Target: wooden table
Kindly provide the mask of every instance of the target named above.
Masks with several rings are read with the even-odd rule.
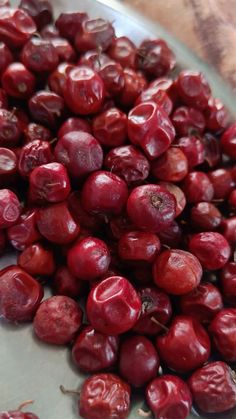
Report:
[[[150,18],[157,21],[196,52],[200,56],[214,66],[224,79],[228,81],[232,86],[236,94],[236,0],[122,0],[126,3],[134,7]]]

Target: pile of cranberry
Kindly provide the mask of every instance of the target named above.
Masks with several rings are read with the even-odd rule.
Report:
[[[227,111],[219,100],[213,98],[207,81],[200,72],[184,70],[174,77],[169,75],[175,67],[175,56],[163,39],[144,40],[138,48],[125,36],[116,38],[113,24],[101,18],[91,19],[83,12],[61,14],[54,24],[52,8],[46,0],[21,0],[18,10],[11,8],[7,0],[1,0],[0,15],[0,194],[0,247],[2,255],[11,247],[18,251],[17,265],[7,267],[0,272],[0,316],[10,322],[32,322],[35,335],[44,342],[56,345],[69,345],[72,349],[72,359],[79,371],[92,374],[81,387],[78,413],[85,419],[126,419],[129,413],[131,388],[145,391],[147,404],[157,419],[186,419],[193,405],[200,412],[213,413],[224,412],[236,406],[236,374],[231,368],[236,361],[236,264],[234,251],[236,243],[236,123],[229,125]],[[35,419],[35,414],[12,412],[0,412],[0,418]],[[49,285],[55,295],[43,301],[43,284]],[[82,296],[86,301],[84,317],[78,301]]]

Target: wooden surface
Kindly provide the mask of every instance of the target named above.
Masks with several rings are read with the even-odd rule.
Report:
[[[230,82],[236,94],[236,0],[122,0],[126,3],[132,6],[153,20],[157,20],[161,24],[173,34],[186,44],[205,60],[214,66],[224,79]]]

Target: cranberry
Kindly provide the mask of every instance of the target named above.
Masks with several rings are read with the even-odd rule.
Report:
[[[196,109],[183,106],[176,108],[171,118],[173,124],[179,136],[187,136],[196,133],[200,134],[204,131],[205,127],[205,120],[203,115],[200,111]]]
[[[51,22],[53,17],[53,13],[52,6],[48,0],[21,0],[19,7],[21,9],[25,11],[28,15],[32,17],[32,18],[36,24],[39,30]]]
[[[123,66],[121,67],[135,69],[137,65],[136,66],[137,62],[136,52],[137,50],[135,45],[128,37],[124,36],[120,37],[117,37],[113,39],[111,44],[107,52],[110,57],[117,62]]]
[[[148,75],[154,77],[160,77],[165,75],[175,67],[176,62],[174,54],[167,44],[163,39],[156,39],[154,40],[144,40],[141,44],[137,52],[138,58],[138,65],[140,69],[144,71]]]
[[[180,97],[186,105],[195,107],[201,110],[207,108],[208,102],[211,95],[211,91],[208,83],[202,73],[194,71],[182,71],[179,75],[177,81],[177,87],[178,93]]]
[[[231,159],[236,160],[236,123],[234,123],[224,132],[221,138],[221,145],[223,152],[224,153],[230,157]]]
[[[4,109],[0,109],[0,146],[2,147],[11,148],[17,145],[19,142],[21,135],[21,131],[20,122],[16,115],[14,113]]]
[[[69,63],[61,63],[50,75],[48,79],[48,83],[51,90],[55,93],[60,96],[63,96],[63,92],[64,92],[69,72],[74,68],[75,68],[75,66]]]
[[[208,173],[208,175],[213,185],[214,189],[214,198],[217,199],[223,199],[227,197],[233,188],[234,184],[233,180],[231,176],[230,171],[222,168],[223,169],[218,169]]]
[[[164,293],[153,286],[148,287],[143,287],[138,290],[138,293],[141,299],[142,307],[140,316],[137,322],[133,328],[134,332],[146,335],[156,335],[162,331],[163,326],[167,324],[171,318],[172,312],[172,308],[170,300],[167,294]]]
[[[191,212],[191,222],[193,226],[194,227],[201,231],[209,231],[216,230],[221,224],[222,220],[222,216],[220,212],[216,206],[208,202],[199,202],[192,207]]]
[[[221,154],[220,143],[218,139],[216,137],[209,133],[205,133],[202,139],[204,146],[205,156],[205,160],[209,166],[211,168],[216,166],[221,163]]]
[[[144,180],[148,177],[150,169],[149,163],[147,159],[144,155],[139,149],[132,145],[128,145],[120,147],[114,148],[107,153],[105,160],[105,167],[114,173],[122,178],[128,183],[135,183],[140,182]]]
[[[53,274],[55,270],[55,263],[53,253],[52,251],[47,249],[39,243],[35,243],[27,247],[23,251],[18,257],[18,265],[28,273],[34,276],[49,276]]]
[[[15,249],[19,250],[23,250],[28,246],[40,240],[41,236],[37,228],[36,223],[36,210],[32,209],[28,210],[26,209],[20,216],[17,222],[11,227],[7,231],[8,239],[11,244]]]
[[[156,160],[153,161],[151,167],[153,176],[158,179],[169,182],[178,182],[182,180],[186,176],[188,172],[188,162],[187,158],[181,149],[173,147],[171,147]]]
[[[90,292],[87,302],[87,316],[92,326],[98,331],[107,335],[117,335],[125,332],[131,329],[135,324],[139,316],[141,308],[141,301],[136,291],[127,279],[118,276],[114,276],[103,280],[94,287]]]
[[[199,137],[193,136],[189,136],[187,137],[182,137],[175,141],[175,146],[178,146],[184,153],[188,161],[188,164],[190,168],[192,168],[203,163],[205,158],[205,150],[204,145],[202,141]]]
[[[123,69],[120,64],[115,62],[116,61],[109,61],[104,63],[99,66],[99,72],[98,72],[104,83],[104,84],[106,91],[106,96],[109,97],[117,97],[122,91],[124,87],[125,83],[124,77],[124,73]]]
[[[221,273],[221,281],[223,296],[224,298],[231,306],[236,307],[236,262],[228,262],[224,267]]]
[[[184,194],[181,188],[176,185],[172,183],[166,182],[160,182],[161,187],[162,186],[170,192],[175,197],[176,201],[176,216],[180,215],[184,209],[186,205],[186,199]]]
[[[161,241],[162,244],[167,246],[171,248],[176,248],[180,245],[182,238],[182,230],[179,224],[175,221],[173,221],[171,225],[170,225],[164,230],[160,232],[159,233],[159,237]]]
[[[81,23],[77,30],[78,30],[77,34],[75,38],[75,46],[79,52],[85,52],[85,51],[98,48],[104,51],[110,46],[114,38],[115,34],[114,29],[111,23],[105,19],[99,18],[94,19],[84,19]]]
[[[68,118],[61,126],[57,134],[59,138],[62,137],[67,134],[74,131],[83,131],[88,133],[91,134],[91,128],[87,120],[77,117],[70,117],[72,118]]]
[[[29,109],[32,116],[35,121],[47,126],[54,129],[57,124],[59,118],[61,118],[65,107],[64,100],[58,95],[52,92],[46,91],[39,91],[33,96],[32,96],[29,102]]]
[[[186,294],[194,289],[199,285],[202,275],[202,269],[201,265],[196,257],[192,254],[188,252],[182,250],[176,249],[170,249],[172,250],[167,250],[158,255],[156,260],[153,266],[153,277],[155,284],[169,294],[180,295]]]
[[[209,331],[213,337],[214,344],[224,360],[231,362],[236,362],[236,336],[235,332],[236,316],[236,308],[230,308],[228,309],[224,309],[217,313],[210,325]]]
[[[132,143],[141,147],[147,155],[149,159],[154,159],[158,157],[169,148],[175,136],[175,131],[173,126],[166,113],[157,105],[153,102],[146,102],[136,106],[129,112],[128,119],[128,132],[129,138]]]
[[[116,108],[111,108],[95,117],[93,121],[93,133],[96,138],[100,143],[101,145],[109,147],[117,147],[122,145],[126,141],[127,135],[127,115]]]
[[[0,229],[7,228],[15,224],[17,221],[20,215],[21,211],[21,206],[19,201],[18,198],[15,193],[8,189],[1,189],[0,192]]]
[[[134,387],[141,387],[151,380],[156,377],[158,370],[160,364],[158,355],[154,346],[150,340],[145,337],[140,335],[129,337],[124,340],[121,345],[120,351],[119,366],[119,371],[122,377],[130,384]]]
[[[83,21],[88,18],[87,14],[83,12],[72,12],[70,13],[61,13],[57,20],[56,20],[55,24],[61,36],[72,41],[74,41],[74,40]]]
[[[87,237],[82,240],[69,250],[68,255],[68,266],[72,274],[78,278],[84,280],[93,280],[100,277],[104,275],[108,269],[111,260],[110,255],[108,248],[105,243],[101,240],[93,237]]]
[[[188,294],[181,297],[180,303],[181,311],[186,315],[190,316],[194,318],[202,323],[209,323],[213,318],[223,307],[222,299],[221,295],[219,291],[215,286],[210,283],[201,283],[198,287]]]
[[[40,305],[35,315],[33,325],[35,333],[40,340],[52,344],[63,345],[69,343],[75,336],[81,325],[82,317],[82,311],[79,305],[72,299],[66,296],[53,296],[43,301]]]
[[[207,202],[212,200],[214,195],[214,188],[212,183],[208,175],[203,172],[199,172],[195,171],[197,172],[192,172],[188,173],[184,180],[183,185],[183,190],[185,194],[188,203],[197,203],[203,201]]]
[[[174,319],[166,335],[158,337],[156,343],[158,352],[162,360],[166,363],[169,368],[179,372],[188,372],[197,368],[204,364],[208,360],[210,353],[210,340],[207,333],[198,321],[188,316],[176,316]]]
[[[25,143],[29,143],[36,140],[48,141],[52,139],[52,134],[50,130],[43,126],[39,124],[33,123],[32,122],[28,124],[24,131],[24,141]]]
[[[43,203],[48,202],[52,203],[59,202],[65,200],[68,196],[70,192],[70,182],[66,168],[62,164],[58,163],[50,163],[35,168],[30,174],[29,183],[29,196],[30,202],[39,203]]]
[[[53,280],[53,290],[54,288],[56,294],[59,295],[64,295],[73,298],[77,298],[80,294],[82,286],[82,283],[78,279],[73,276],[67,267],[63,266],[64,267],[61,267],[57,270]]]
[[[12,48],[18,48],[24,45],[36,31],[36,26],[34,22],[30,16],[24,11],[20,9],[7,8],[3,7],[0,10],[0,40],[6,43],[6,45]]]
[[[83,186],[82,193],[82,204],[85,210],[92,214],[113,215],[117,215],[121,213],[127,201],[128,195],[128,190],[125,182],[120,178],[114,174],[106,171],[97,171],[89,176],[89,177],[85,182]]]
[[[12,53],[8,47],[2,42],[0,42],[0,76],[2,76],[2,75],[6,69],[13,61],[13,57]]]
[[[44,39],[53,40],[51,39],[57,38],[61,35],[60,34],[58,30],[54,24],[49,24],[45,26],[44,26],[40,33],[41,37]]]
[[[230,194],[228,200],[228,202],[231,208],[232,207],[234,209],[236,209],[236,189],[234,189]]]
[[[78,131],[72,131],[60,137],[55,148],[55,156],[57,161],[65,165],[67,169],[69,174],[73,177],[78,179],[85,176],[92,172],[100,169],[102,165],[103,161],[103,152],[101,147],[97,140],[90,134],[86,132]]]
[[[23,99],[27,99],[34,93],[36,80],[34,75],[21,63],[11,63],[7,68],[3,74],[2,79],[2,85],[5,90],[7,94],[15,98]]]
[[[146,88],[147,84],[147,82],[143,74],[133,70],[130,68],[125,68],[123,73],[124,77],[124,87],[119,98],[119,100],[120,104],[124,107],[129,107],[133,106],[136,100],[144,89]]]
[[[176,376],[170,375],[164,375],[154,379],[148,386],[146,390],[146,397],[147,403],[154,415],[155,419],[163,418],[168,419],[185,419],[190,413],[191,408],[192,404],[192,397],[188,386],[183,380]]]
[[[56,50],[60,61],[63,62],[75,62],[76,58],[76,53],[74,49],[70,43],[69,42],[69,41],[63,38],[57,37],[59,38],[53,38],[51,41],[52,44]]]
[[[5,185],[12,182],[10,181],[14,181],[17,170],[17,157],[14,151],[7,148],[1,148],[0,146],[0,184]]]
[[[212,130],[210,131],[216,132],[226,128],[228,124],[229,118],[229,116],[227,110],[220,100],[212,98],[210,98],[208,102],[208,104],[205,110],[206,124],[207,129]]]
[[[80,392],[79,411],[80,416],[85,419],[96,419],[103,418],[110,419],[114,418],[119,419],[125,419],[129,416],[130,400],[130,386],[127,384],[116,375],[112,374],[96,374],[86,379],[83,384]]]
[[[40,284],[20,267],[11,265],[0,271],[0,315],[12,322],[26,322],[31,321],[43,296],[43,290]]]
[[[72,358],[75,365],[81,370],[88,373],[94,373],[111,367],[115,364],[117,360],[118,350],[118,346],[119,340],[117,336],[108,336],[98,332],[90,326],[87,326],[81,331],[74,344],[72,351]]]
[[[18,171],[22,177],[28,177],[33,169],[44,164],[50,163],[53,159],[50,144],[46,141],[35,140],[29,143],[22,147],[19,157],[18,166]]]
[[[32,37],[25,45],[22,51],[21,55],[21,59],[24,65],[30,70],[37,73],[46,72],[51,72],[58,66],[59,60],[57,49],[55,48],[50,40],[48,40],[36,37]]]
[[[0,88],[0,108],[7,109],[8,109],[8,97],[6,91],[4,89]]]
[[[60,244],[66,244],[70,243],[74,241],[78,235],[79,231],[79,225],[75,221],[70,213],[66,202],[62,202],[45,207],[38,210],[37,215],[37,226],[42,236],[48,240],[53,243]]]
[[[156,235],[152,233],[136,231],[132,231],[126,233],[122,235],[119,241],[119,254],[120,258],[124,261],[135,265],[145,263],[152,263],[155,259],[160,250],[161,245],[160,241]]]
[[[211,413],[219,413],[224,412],[236,406],[236,392],[235,373],[226,363],[219,361],[212,362],[204,366],[193,373],[188,382],[196,405],[204,412]]]
[[[81,226],[81,227],[89,229],[90,233],[92,231],[99,231],[101,227],[101,222],[102,220],[90,214],[89,214],[83,209],[81,201],[81,197],[79,192],[72,192],[69,197],[68,201],[68,205],[71,213],[74,218],[78,221]]]
[[[67,78],[64,94],[65,100],[67,104],[71,111],[77,114],[85,115],[98,112],[100,110],[105,97],[105,89],[104,84],[100,76],[94,72],[91,68],[84,66],[78,66],[70,71]]]
[[[162,186],[151,184],[136,187],[131,193],[127,202],[127,212],[132,221],[139,229],[155,233],[157,233],[166,228],[172,223],[176,215],[176,202],[175,197]]]
[[[213,270],[219,269],[223,267],[227,262],[230,256],[231,252],[229,244],[225,238],[220,234],[216,232],[202,232],[204,233],[199,233],[192,236],[189,242],[189,248],[192,253],[198,258],[202,265],[204,269]]]

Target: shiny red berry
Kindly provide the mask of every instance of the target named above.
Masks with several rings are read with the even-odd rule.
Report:
[[[29,108],[32,118],[37,122],[41,124],[45,125],[50,128],[55,128],[58,122],[63,115],[65,108],[64,101],[62,97],[52,92],[44,90],[46,91],[39,91],[34,95],[33,95],[29,101]]]
[[[203,163],[205,158],[205,149],[204,144],[201,138],[197,136],[193,136],[182,137],[176,140],[175,142],[175,146],[178,146],[183,152],[187,158],[189,168],[192,168],[199,165]]]
[[[93,121],[93,133],[95,137],[100,143],[101,145],[109,147],[117,147],[122,145],[126,141],[127,137],[127,118],[126,114],[122,112],[117,108],[111,108],[95,117]]]
[[[211,95],[211,90],[208,83],[202,73],[194,71],[185,70],[180,73],[177,79],[177,87],[178,93],[180,97],[186,105],[193,106],[201,110],[206,108]]]
[[[111,44],[107,52],[110,57],[117,62],[123,66],[121,67],[135,69],[137,66],[137,60],[136,53],[137,49],[135,45],[129,38],[125,36],[120,36],[122,37],[116,37],[113,39]]]
[[[61,13],[57,19],[55,23],[56,26],[61,36],[72,41],[74,41],[76,34],[77,36],[78,28],[81,28],[81,25],[84,20],[88,18],[87,14],[83,12],[70,12],[66,13]]]
[[[199,202],[192,207],[190,217],[192,225],[192,226],[198,230],[203,231],[212,231],[218,229],[221,224],[222,220],[222,215],[218,209],[215,205],[209,202]]]
[[[77,298],[80,294],[82,286],[82,284],[80,280],[72,275],[68,268],[64,266],[61,266],[56,272],[53,279],[53,288],[55,292],[55,294],[60,295],[64,295],[73,298]]]
[[[225,238],[220,234],[216,232],[202,232],[192,236],[189,242],[189,248],[192,253],[198,258],[202,265],[204,269],[212,270],[216,270],[224,267],[230,257],[231,251],[229,244]]]
[[[53,17],[53,12],[51,3],[47,0],[21,0],[19,7],[21,9],[25,11],[28,15],[32,17],[32,18],[36,24],[39,30],[52,21]]]
[[[165,75],[171,70],[175,67],[176,61],[174,54],[167,44],[163,39],[157,39],[153,40],[144,40],[139,47],[137,52],[138,60],[138,67],[148,75],[154,77],[160,77]]]
[[[54,273],[55,269],[55,262],[53,252],[45,247],[39,243],[35,243],[25,248],[22,253],[18,257],[18,265],[27,272],[31,275],[36,276],[50,276]]]
[[[230,157],[231,159],[236,160],[236,123],[234,123],[225,131],[221,137],[220,142],[222,149],[223,153]]]
[[[186,197],[188,203],[197,203],[203,201],[209,202],[213,199],[214,193],[214,188],[212,183],[208,175],[203,172],[199,172],[195,171],[197,172],[192,172],[188,173],[183,182],[182,187]]]
[[[224,267],[221,272],[221,279],[222,291],[224,299],[233,307],[236,307],[236,262],[228,262]]]
[[[125,68],[123,73],[124,77],[124,86],[122,91],[119,97],[119,103],[120,103],[122,107],[128,108],[132,106],[134,106],[136,100],[144,89],[146,88],[147,84],[147,82],[143,74],[134,70],[130,68]]]
[[[50,130],[42,125],[31,122],[27,126],[24,130],[23,134],[24,136],[24,144],[29,143],[36,140],[49,141],[51,138],[52,140],[52,134]]]
[[[62,137],[67,134],[74,131],[82,131],[91,134],[91,128],[89,122],[85,119],[84,119],[77,117],[70,117],[72,118],[68,118],[61,126],[57,134],[59,138]]]
[[[225,199],[230,193],[234,186],[234,183],[231,175],[229,170],[221,168],[222,169],[217,169],[208,173],[208,175],[213,185],[214,191],[214,198],[217,199]]]
[[[178,135],[183,136],[190,136],[196,134],[200,134],[204,132],[205,126],[205,120],[203,114],[198,110],[194,108],[182,106],[176,109],[172,115],[171,120],[175,128]]]
[[[159,180],[170,182],[178,182],[184,179],[188,172],[188,162],[187,158],[181,149],[175,147],[171,147],[157,159],[152,162],[151,168],[153,176]]]
[[[14,113],[4,109],[0,109],[0,146],[2,147],[11,148],[17,145],[19,142],[22,132],[20,124],[20,120],[18,118]]]
[[[6,228],[10,227],[15,224],[19,218],[21,211],[21,206],[18,198],[15,193],[8,189],[1,189],[0,192],[0,229]]]
[[[50,72],[54,70],[57,66],[59,62],[59,57],[56,49],[50,40],[43,39],[36,37],[32,37],[25,45],[21,53],[21,60],[25,67],[32,71],[37,73],[46,72]]]
[[[130,231],[122,235],[119,241],[118,249],[121,260],[129,264],[135,264],[136,266],[139,264],[153,263],[156,257],[160,250],[161,244],[159,238],[155,234],[147,232],[135,231]]]
[[[24,11],[20,9],[7,7],[9,8],[2,7],[0,10],[0,41],[2,41],[11,48],[18,48],[24,45],[31,37],[36,31],[36,26],[34,22],[30,16]]]
[[[232,362],[236,362],[236,335],[235,331],[236,317],[236,308],[226,308],[217,313],[210,325],[209,330],[213,338],[214,343],[217,349],[225,361]]]
[[[169,191],[175,198],[176,200],[176,217],[181,214],[184,209],[186,205],[186,200],[185,195],[181,188],[175,184],[173,183],[160,181],[159,184]]]
[[[99,48],[104,51],[110,46],[114,38],[115,34],[114,29],[112,25],[109,21],[102,18],[98,18],[94,19],[87,19],[83,20],[80,26],[78,26],[78,31],[75,40],[75,46],[79,52],[84,52],[88,50]]]
[[[20,216],[17,221],[14,225],[7,229],[7,233],[8,239],[12,246],[17,250],[23,251],[27,246],[40,240],[41,236],[37,228],[36,221],[36,209],[26,209]]]
[[[228,124],[229,120],[229,116],[226,108],[219,99],[210,98],[204,112],[206,120],[206,127],[211,131],[216,132],[226,128]]]
[[[37,140],[33,140],[35,141],[30,142],[24,146],[22,148],[20,152],[18,164],[18,170],[21,176],[24,178],[28,177],[33,170],[35,168],[44,164],[52,162],[53,158],[51,148],[49,142],[45,141]]]

